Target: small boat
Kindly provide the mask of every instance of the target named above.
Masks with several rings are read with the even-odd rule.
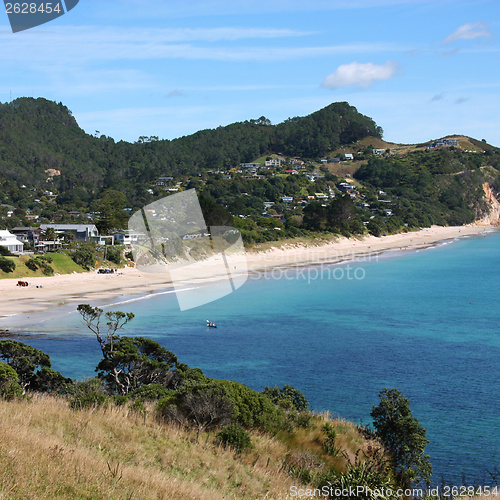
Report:
[[[207,319],[207,324],[206,326],[210,328],[217,328],[217,325],[215,323],[208,320]]]

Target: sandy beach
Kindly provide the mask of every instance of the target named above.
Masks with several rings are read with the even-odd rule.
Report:
[[[67,305],[83,303],[99,305],[114,298],[152,293],[169,288],[171,283],[168,273],[160,274],[149,274],[134,268],[124,268],[113,274],[107,275],[94,272],[46,277],[29,278],[29,287],[17,287],[17,279],[0,279],[0,329],[10,328],[21,316]],[[338,237],[337,241],[319,246],[294,246],[290,245],[261,252],[247,252],[246,256],[248,271],[253,272],[281,268],[314,264],[333,263],[372,256],[391,251],[410,251],[434,245],[442,241],[492,231],[493,227],[481,225],[470,225],[457,227],[434,227],[413,232],[378,237],[368,236],[359,239]]]

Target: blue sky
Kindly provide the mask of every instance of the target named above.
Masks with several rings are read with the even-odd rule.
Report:
[[[140,135],[153,135],[168,139],[264,115],[276,124],[291,116],[304,116],[336,101],[348,101],[383,127],[385,140],[403,143],[421,142],[451,134],[466,134],[500,146],[500,72],[499,55],[500,2],[496,0],[453,1],[441,0],[251,0],[82,0],[72,11],[50,23],[13,35],[5,11],[0,17],[0,102],[23,96],[44,97],[67,105],[83,129],[92,134],[98,131],[119,140],[135,141]]]

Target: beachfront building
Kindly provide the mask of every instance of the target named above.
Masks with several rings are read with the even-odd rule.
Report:
[[[126,231],[118,232],[113,234],[113,245],[119,245],[130,246],[135,243],[138,243],[140,239],[144,237],[145,235],[136,231],[130,230],[124,230]]]
[[[10,230],[15,235],[17,239],[23,242],[33,244],[39,241],[40,237],[41,229],[37,227],[16,227]]]
[[[96,226],[92,224],[84,225],[86,224],[42,224],[40,227],[44,233],[48,228],[53,228],[57,235],[69,234],[73,234],[76,241],[84,242],[88,242],[94,239],[99,237],[99,232]]]
[[[11,233],[7,230],[0,230],[0,245],[6,248],[11,252],[17,254],[23,253],[24,249],[24,243],[18,239],[15,235]]]

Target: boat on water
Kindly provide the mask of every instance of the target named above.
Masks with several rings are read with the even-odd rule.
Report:
[[[217,326],[214,322],[207,320],[207,322],[206,326],[210,328],[217,328]]]

